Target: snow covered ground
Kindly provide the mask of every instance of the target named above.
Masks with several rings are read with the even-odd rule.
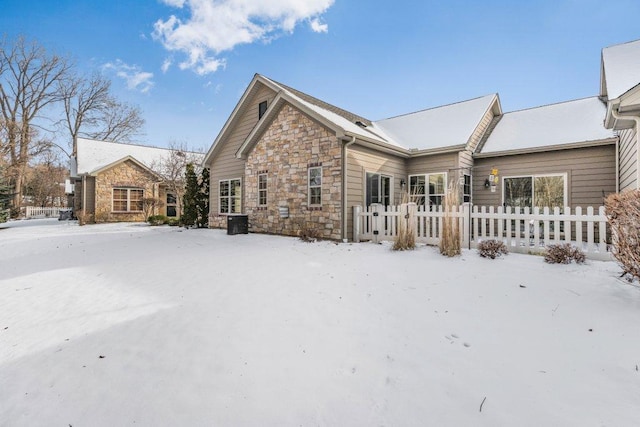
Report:
[[[222,230],[188,230],[131,224],[78,225],[54,220],[15,221],[0,232],[0,426],[113,426],[117,425],[264,426],[462,426],[634,426],[640,423],[640,289],[620,282],[616,263],[591,261],[586,265],[546,265],[541,257],[515,254],[496,260],[482,259],[472,250],[455,259],[442,258],[432,246],[409,252],[392,252],[388,245],[319,243],[309,244],[290,238],[261,235],[228,236]]]

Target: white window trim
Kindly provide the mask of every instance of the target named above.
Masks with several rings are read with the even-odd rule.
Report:
[[[511,178],[532,178],[532,202],[533,200],[533,194],[535,194],[535,190],[534,188],[535,182],[534,178],[545,177],[553,177],[562,176],[564,181],[563,196],[563,208],[568,205],[568,175],[565,171],[565,173],[558,173],[536,174],[530,174],[507,176],[503,176],[501,179],[502,189],[501,193],[502,197],[501,203],[503,207],[505,204],[505,191],[506,187],[504,181]]]
[[[364,185],[363,202],[363,206],[366,206],[367,200],[366,192],[367,178],[367,174],[373,174],[378,175],[382,177],[390,178],[390,205],[393,205],[394,201],[394,176],[382,173],[375,171],[369,171],[365,170],[363,179]]]
[[[307,202],[309,207],[318,207],[322,206],[322,184],[324,179],[323,174],[322,166],[315,166],[311,167],[308,167],[308,174],[307,179],[308,189],[307,194],[308,192],[308,200]],[[311,169],[320,169],[320,177],[321,179],[320,186],[311,185]],[[311,204],[311,188],[320,188],[320,204]]]
[[[221,185],[219,184],[222,182],[229,182],[229,194],[231,187],[231,182],[236,180],[240,181],[241,194],[240,201],[240,211],[242,212],[243,199],[242,184],[242,178],[231,178],[227,179],[222,179],[218,181],[218,194],[217,198],[218,202],[218,215],[226,215],[233,214],[230,212],[221,212],[221,205],[220,201],[222,197],[220,194]],[[223,196],[229,198],[229,210],[231,207],[231,195],[227,196]]]
[[[258,187],[257,191],[258,195],[257,205],[260,207],[263,207],[268,205],[268,173],[262,173],[258,174]],[[263,190],[260,189],[260,177],[264,175],[266,182],[266,188]],[[263,204],[260,203],[261,197],[260,198],[261,191],[264,191],[265,195],[265,203]]]
[[[415,177],[422,176],[425,178],[425,192],[424,196],[425,198],[425,206],[429,206],[427,203],[427,199],[432,195],[428,191],[429,177],[432,175],[444,175],[444,192],[441,197],[445,197],[448,189],[448,172],[432,172],[430,173],[414,174],[408,175],[407,186],[407,191],[409,192],[409,196],[411,196],[411,177]],[[433,195],[441,195],[439,193]]]
[[[474,179],[472,174],[470,173],[463,173],[462,176],[462,202],[465,203],[472,204],[473,202],[473,183]],[[465,197],[464,188],[464,179],[465,175],[470,177],[469,182],[470,180],[469,189],[470,193],[468,194],[469,196],[469,202],[464,202],[464,195]]]
[[[134,187],[112,187],[111,208],[111,213],[139,213],[144,211],[142,210],[131,210],[131,190],[142,191],[142,200],[145,196],[145,192],[144,188]],[[121,211],[123,210],[114,210],[114,190],[127,190],[127,210]]]

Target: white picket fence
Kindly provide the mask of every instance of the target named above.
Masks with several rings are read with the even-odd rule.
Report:
[[[40,207],[28,206],[24,208],[24,218],[30,219],[31,218],[41,218],[58,217],[61,210],[69,210],[69,208],[61,207]]]
[[[416,242],[438,246],[442,232],[444,215],[457,219],[462,246],[471,249],[476,248],[480,241],[494,239],[503,241],[510,252],[531,253],[542,253],[549,244],[569,243],[579,248],[591,259],[612,260],[607,241],[607,221],[603,205],[599,207],[596,214],[593,207],[588,207],[584,213],[582,207],[560,209],[518,208],[484,207],[464,205],[455,207],[446,214],[441,206],[433,210],[411,203],[398,206],[385,206],[378,204],[373,204],[365,209],[360,206],[354,206],[353,225],[354,241],[370,240],[374,242],[394,240],[397,235],[399,223],[402,219],[416,222]]]

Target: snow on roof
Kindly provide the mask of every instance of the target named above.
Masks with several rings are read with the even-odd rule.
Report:
[[[306,101],[292,93],[287,90],[288,95],[297,99],[295,100],[313,111],[317,114],[332,122],[350,134],[363,137],[385,143],[389,143],[393,145],[398,145],[391,141],[386,139],[381,135],[368,131],[369,127],[362,127],[333,112],[314,104]]]
[[[363,127],[348,119],[345,115],[354,118],[360,118],[353,114],[326,103],[315,98],[281,84],[267,77],[261,75],[261,77],[275,85],[290,98],[311,110],[316,114],[341,128],[347,133],[375,140],[376,142],[388,143],[392,145],[398,145],[384,136],[383,132],[373,129],[369,130],[370,126]],[[343,112],[343,114],[339,114],[335,111]],[[331,108],[337,111],[328,110],[328,108]]]
[[[630,42],[611,46],[603,49],[602,56],[607,94],[609,99],[614,99],[619,97],[640,83],[640,40]]]
[[[590,97],[561,103],[506,113],[502,117],[488,138],[481,150],[482,153],[493,153],[507,151],[527,149],[607,139],[615,136],[612,130],[607,130],[603,124],[606,107],[597,97]]]
[[[82,138],[77,138],[77,175],[91,173],[126,157],[130,156],[146,166],[149,167],[167,157],[171,150],[166,148],[129,144],[119,143],[107,141],[93,140]],[[190,153],[199,156],[199,159],[204,156],[202,153]]]
[[[408,149],[416,149],[420,150],[438,148],[466,144],[480,122],[483,116],[491,106],[497,96],[495,93],[481,97],[447,105],[424,110],[391,118],[375,121],[374,125],[382,129],[396,144]]]

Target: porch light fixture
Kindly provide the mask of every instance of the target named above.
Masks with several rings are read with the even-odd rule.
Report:
[[[485,188],[489,188],[491,184],[488,178],[486,180],[485,178],[484,186]]]

